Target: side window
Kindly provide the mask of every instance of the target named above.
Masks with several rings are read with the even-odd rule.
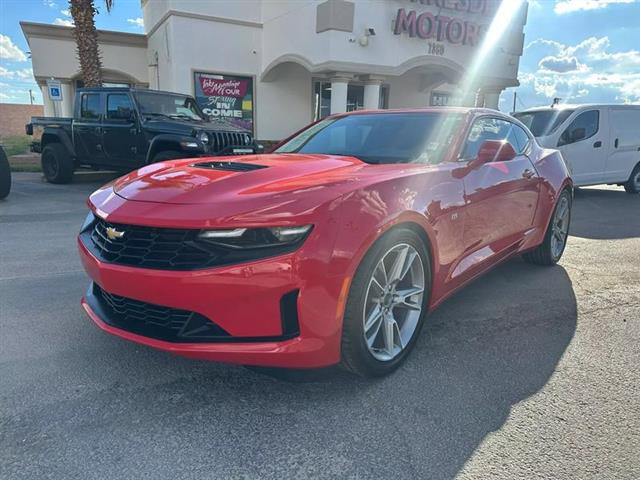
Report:
[[[530,139],[526,132],[522,128],[515,124],[511,124],[511,130],[509,134],[508,140],[512,145],[517,153],[521,153],[525,151],[529,145]]]
[[[509,142],[517,153],[521,153],[525,149],[520,144],[515,129],[523,130],[511,122],[495,118],[487,117],[483,117],[476,120],[472,126],[466,141],[461,160],[470,160],[476,158],[481,145],[485,140],[505,140]],[[526,138],[526,132],[522,131]]]
[[[599,128],[599,110],[589,110],[578,115],[564,131],[560,137],[558,142],[558,146],[570,144],[589,138],[596,134]]]
[[[83,94],[81,100],[81,113],[80,111],[81,118],[88,119],[99,119],[100,115],[100,94]]]
[[[133,106],[129,97],[127,94],[109,94],[107,97],[107,119],[126,120],[131,119],[131,114],[133,110]]]

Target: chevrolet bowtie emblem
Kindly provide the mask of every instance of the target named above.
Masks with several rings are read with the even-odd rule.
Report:
[[[124,231],[120,231],[116,229],[113,227],[107,227],[106,229],[106,233],[107,237],[111,240],[121,239],[125,234],[125,232]]]

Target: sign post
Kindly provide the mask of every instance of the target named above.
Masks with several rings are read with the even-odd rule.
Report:
[[[55,102],[61,102],[63,99],[62,93],[61,82],[52,78],[46,81],[47,85],[48,94],[50,99],[53,103],[54,109],[54,116],[57,116],[57,110]]]

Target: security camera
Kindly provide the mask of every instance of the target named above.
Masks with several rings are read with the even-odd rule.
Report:
[[[367,28],[365,34],[365,35],[370,36],[375,36],[376,34],[375,29],[373,28]]]

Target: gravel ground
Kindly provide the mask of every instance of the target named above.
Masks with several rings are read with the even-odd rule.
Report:
[[[101,332],[83,314],[78,302],[88,283],[75,252],[75,236],[86,211],[84,199],[99,183],[76,183],[65,186],[45,185],[37,174],[15,174],[13,192],[0,206],[0,479],[75,479],[352,478],[435,479],[594,478],[639,479],[640,469],[640,196],[628,196],[620,188],[582,189],[576,194],[569,244],[560,265],[552,268],[534,267],[517,260],[502,265],[449,300],[433,314],[408,362],[391,377],[369,382],[333,370],[304,383],[285,382],[237,366],[191,361],[129,343]]]

